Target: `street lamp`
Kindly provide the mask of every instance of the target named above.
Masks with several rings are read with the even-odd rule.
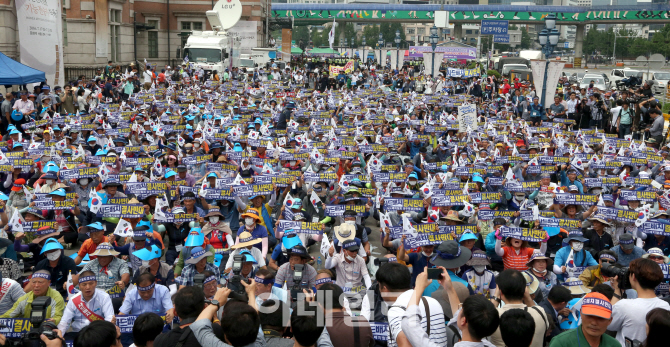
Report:
[[[364,35],[362,38],[363,54],[362,60],[364,64],[366,62],[367,58],[365,54],[366,38]]]
[[[437,34],[438,31],[436,26],[434,25],[430,30],[430,36],[429,38],[432,49],[432,69],[431,73],[432,77],[435,77],[434,73],[435,57],[435,52],[439,38]]]
[[[546,102],[545,97],[547,87],[547,83],[548,69],[550,58],[555,47],[557,45],[560,34],[558,30],[555,26],[556,24],[556,15],[553,13],[549,13],[545,18],[545,28],[541,30],[537,37],[542,48],[542,52],[545,56],[545,69],[542,90],[542,94],[540,97],[540,102],[543,108]]]
[[[396,30],[396,35],[394,40],[396,44],[397,50],[396,69],[398,69],[399,61],[399,46],[401,42],[400,31],[398,30]]]
[[[382,64],[382,48],[384,45],[383,33],[382,35],[381,31],[378,36],[378,43],[380,50],[380,57],[379,62],[380,66],[384,66]]]
[[[355,42],[355,38],[353,37],[352,36],[350,40],[351,44],[350,46],[352,49],[352,54],[351,58],[354,59],[354,54]]]

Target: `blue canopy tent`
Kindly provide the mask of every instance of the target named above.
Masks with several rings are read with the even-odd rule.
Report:
[[[46,80],[45,73],[20,63],[8,57],[4,54],[0,52],[0,85],[24,85],[24,84],[41,82]]]

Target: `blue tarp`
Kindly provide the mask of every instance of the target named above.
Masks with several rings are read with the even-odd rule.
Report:
[[[24,85],[24,84],[41,82],[46,80],[45,73],[20,63],[8,57],[4,54],[0,52],[0,85]]]

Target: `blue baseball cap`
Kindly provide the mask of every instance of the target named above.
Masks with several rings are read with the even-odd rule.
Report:
[[[478,239],[476,235],[474,233],[470,232],[466,232],[462,234],[459,240],[459,243],[464,241],[471,240],[476,240]]]
[[[88,137],[87,142],[97,142],[97,138],[96,137],[91,135],[91,136]]]
[[[103,231],[101,230],[105,230],[104,229],[103,225],[99,222],[95,222],[88,225],[86,225],[89,229],[93,229]]]

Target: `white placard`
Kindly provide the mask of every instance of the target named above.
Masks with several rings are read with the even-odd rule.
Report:
[[[254,54],[262,56],[268,53],[262,52],[253,52],[252,49],[258,46],[257,38],[257,34],[258,30],[257,27],[258,21],[239,21],[236,25],[228,30],[228,35],[232,37],[240,39],[240,53],[245,54],[252,54],[251,60]]]
[[[45,73],[48,84],[52,86],[64,84],[63,46],[61,8],[61,0],[38,2],[27,0],[15,0],[16,6],[17,25],[19,32],[19,36],[21,63]]]
[[[472,104],[466,105],[458,106],[458,118],[457,116],[459,127],[459,132],[466,132],[469,125],[472,131],[477,129],[476,105]]]

